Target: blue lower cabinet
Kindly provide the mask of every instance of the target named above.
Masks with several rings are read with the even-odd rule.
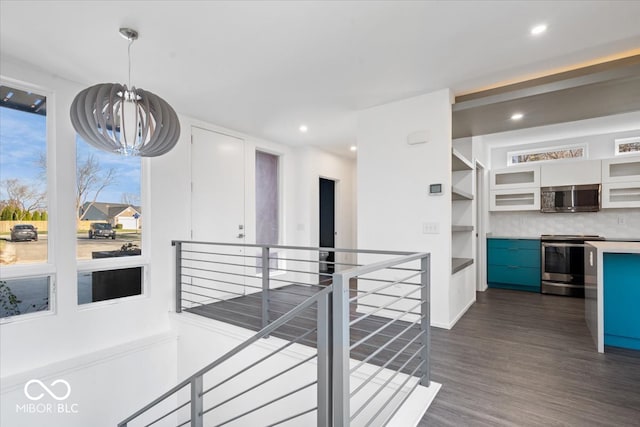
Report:
[[[487,239],[487,279],[489,287],[520,290],[535,292],[540,292],[540,240],[524,239]]]
[[[604,345],[640,350],[640,254],[604,253],[603,258],[604,321]]]

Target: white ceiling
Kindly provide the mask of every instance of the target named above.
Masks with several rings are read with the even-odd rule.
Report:
[[[346,154],[355,140],[356,110],[448,87],[457,95],[506,81],[522,79],[563,68],[640,48],[640,1],[459,1],[455,2],[383,1],[316,2],[124,1],[0,1],[0,51],[82,84],[117,81],[127,83],[127,42],[118,35],[118,28],[126,26],[138,29],[141,38],[132,46],[133,64],[132,84],[162,96],[180,113],[263,138],[292,145],[318,145]],[[550,27],[544,37],[530,37],[529,28],[542,21]],[[297,130],[302,122],[310,128],[306,135]]]

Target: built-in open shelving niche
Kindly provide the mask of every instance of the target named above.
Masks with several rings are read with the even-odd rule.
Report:
[[[464,157],[460,152],[455,149],[452,149],[452,171],[462,171],[473,170],[473,166],[471,162]]]
[[[467,232],[475,230],[473,229],[475,228],[471,225],[452,225],[451,230],[453,232]]]
[[[469,201],[473,200],[473,194],[464,191],[458,188],[452,187],[452,200],[456,201],[457,200],[465,200]]]
[[[452,274],[462,270],[467,267],[473,264],[474,260],[471,258],[454,258],[456,257],[452,258]]]

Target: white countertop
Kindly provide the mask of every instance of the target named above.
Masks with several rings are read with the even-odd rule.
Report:
[[[613,241],[587,241],[586,243],[596,248],[600,251],[604,252],[625,253],[640,253],[640,242]]]

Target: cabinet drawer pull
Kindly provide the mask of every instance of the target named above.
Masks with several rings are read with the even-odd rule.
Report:
[[[509,267],[507,268],[513,269],[517,269],[521,267],[517,266],[510,265],[506,267]]]

